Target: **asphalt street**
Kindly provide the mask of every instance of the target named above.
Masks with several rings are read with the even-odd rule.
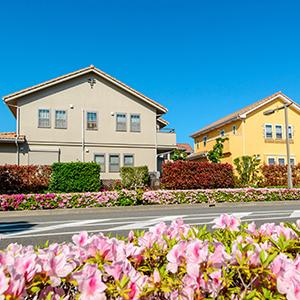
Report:
[[[52,242],[58,242],[71,241],[72,235],[82,231],[86,231],[90,233],[96,233],[101,232],[115,236],[118,235],[127,235],[130,230],[146,230],[150,227],[162,221],[168,223],[178,218],[182,218],[187,224],[212,226],[212,221],[222,213],[232,214],[240,218],[242,222],[255,222],[259,225],[266,222],[272,222],[276,223],[285,222],[293,222],[300,218],[300,202],[277,202],[256,204],[228,204],[211,207],[200,205],[155,206],[84,209],[73,209],[41,211],[0,212],[0,249],[4,248],[11,243],[41,245],[47,241]]]

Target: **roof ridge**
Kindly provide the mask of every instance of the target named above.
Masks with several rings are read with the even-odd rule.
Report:
[[[238,118],[242,115],[248,113],[250,110],[254,109],[261,104],[268,101],[273,98],[280,95],[286,98],[292,102],[300,108],[298,104],[293,101],[281,91],[278,91],[269,96],[266,97],[246,106],[221,118],[213,122],[199,130],[190,135],[192,136],[190,137],[195,137],[202,133],[203,133],[213,128],[216,128],[220,126],[225,122],[229,122],[234,120],[234,119]]]

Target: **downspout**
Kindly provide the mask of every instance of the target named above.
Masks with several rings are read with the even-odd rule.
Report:
[[[157,164],[158,155],[157,152],[158,148],[157,150],[157,137],[158,127],[156,123],[155,132],[155,153],[156,151],[155,156],[155,172],[158,172],[157,167],[158,167]]]
[[[85,160],[85,153],[84,155],[85,147],[85,126],[84,128],[85,122],[85,111],[86,110],[82,109],[82,162],[86,161]]]
[[[19,167],[20,163],[19,152],[19,146],[18,142],[20,133],[18,132],[20,131],[19,124],[19,119],[20,115],[19,111],[20,109],[17,105],[16,107],[16,111],[17,109],[16,116],[16,137],[15,141],[16,147],[16,163]]]
[[[242,140],[243,156],[247,155],[246,154],[246,144],[245,129],[245,125],[246,117],[245,115],[241,115],[240,117],[242,120]]]

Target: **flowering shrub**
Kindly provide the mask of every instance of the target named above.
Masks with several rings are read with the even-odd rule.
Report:
[[[48,188],[50,176],[51,176],[51,166],[43,166],[31,165],[25,166],[9,165],[5,165],[0,167],[0,194],[9,193],[32,193],[41,192]]]
[[[109,206],[126,206],[144,204],[160,204],[164,205],[171,204],[185,204],[208,203],[210,204],[224,202],[241,202],[299,200],[300,198],[300,189],[296,188],[292,189],[283,189],[275,188],[269,189],[265,188],[261,189],[246,189],[241,189],[190,190],[168,190],[146,191],[139,190],[135,191],[129,190],[109,191],[89,193],[71,193],[57,194],[53,193],[47,194],[28,194],[0,195],[0,211],[15,210],[26,210],[64,208],[85,208]]]
[[[191,189],[228,188],[234,186],[234,181],[233,168],[230,164],[210,163],[206,162],[188,161],[180,161],[170,162],[170,161],[163,164],[162,176],[161,181],[163,187],[167,189]]]
[[[300,259],[299,222],[295,224],[283,224],[277,225],[270,223],[257,227],[254,223],[241,225],[240,220],[228,215],[222,215],[216,219],[213,232],[208,232],[205,228],[188,226],[180,219],[173,221],[170,226],[161,223],[153,227],[147,232],[130,232],[126,239],[108,238],[101,234],[89,236],[85,231],[73,236],[71,243],[52,244],[44,248],[11,244],[4,250],[0,252],[0,299],[7,299],[113,299],[143,299],[182,300],[203,299],[300,299]]]
[[[264,165],[261,167],[263,178],[262,185],[265,186],[287,186],[287,166],[277,165]],[[293,183],[296,187],[296,185],[300,186],[300,164],[297,165],[292,167]]]

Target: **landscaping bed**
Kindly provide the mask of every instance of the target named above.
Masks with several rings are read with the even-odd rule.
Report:
[[[13,210],[30,210],[43,209],[66,208],[81,208],[102,207],[121,206],[142,205],[161,204],[165,205],[172,204],[187,204],[206,203],[210,204],[226,202],[252,202],[300,200],[300,188],[290,189],[278,188],[242,189],[186,190],[167,190],[147,191],[139,190],[135,191],[131,190],[107,191],[88,193],[64,193],[34,194],[26,194],[0,195],[0,210],[4,211]]]
[[[46,245],[42,248],[12,244],[0,252],[0,299],[100,299],[123,299],[129,300],[140,299],[181,300],[204,299],[286,299],[291,300],[300,299],[300,227],[300,221],[295,224],[284,224],[276,225],[271,222],[258,227],[253,223],[240,225],[240,220],[228,215],[222,215],[214,221],[214,231],[208,232],[204,227],[191,227],[178,218],[169,225],[161,223],[151,228],[146,232],[130,232],[127,238],[109,238],[101,234],[89,235],[85,232],[73,236],[71,243]]]

